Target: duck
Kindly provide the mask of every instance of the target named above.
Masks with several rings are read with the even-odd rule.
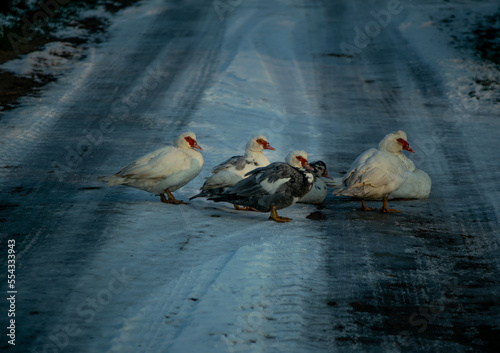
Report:
[[[313,168],[309,164],[307,160],[307,152],[300,150],[296,150],[289,153],[285,159],[286,163],[280,162],[271,163],[268,166],[255,169],[247,173],[245,178],[221,193],[210,197],[207,199],[217,202],[228,202],[234,204],[248,206],[253,208],[261,212],[270,212],[270,219],[279,223],[291,222],[291,218],[278,216],[277,210],[285,208],[290,206],[298,201],[310,191],[314,182]]]
[[[427,199],[429,196],[431,191],[432,181],[429,175],[424,171],[415,167],[413,162],[405,156],[408,161],[409,173],[407,178],[403,184],[395,191],[388,196],[388,200],[420,200]],[[327,186],[336,189],[342,186],[342,177],[339,178],[323,179]],[[413,169],[410,165],[413,164]]]
[[[424,171],[420,169],[416,168],[414,170],[410,170],[408,177],[404,183],[395,191],[390,194],[388,198],[389,200],[400,199],[410,200],[415,199],[427,199],[431,191],[432,181],[429,175]]]
[[[184,132],[177,137],[173,146],[164,147],[145,155],[127,165],[114,175],[99,178],[99,180],[106,182],[109,186],[118,185],[125,185],[146,191],[155,194],[159,194],[161,202],[176,205],[188,203],[176,199],[172,193],[187,184],[201,172],[204,163],[203,156],[196,150],[203,151],[197,142],[195,132]]]
[[[314,174],[315,176],[313,185],[310,191],[303,197],[297,203],[320,204],[323,202],[326,197],[327,193],[327,184],[324,178],[332,179],[328,174],[326,164],[321,160],[310,163],[310,165],[314,170]]]
[[[342,180],[342,185],[333,193],[338,196],[347,196],[361,199],[362,204],[361,211],[372,211],[372,208],[366,207],[364,200],[384,200],[380,212],[386,213],[401,212],[398,210],[387,208],[387,203],[389,195],[399,189],[407,179],[410,171],[408,167],[408,161],[412,161],[402,154],[403,150],[415,153],[407,141],[407,134],[403,131],[399,130],[388,134],[381,140],[377,148],[372,148],[362,153],[352,164],[349,170]]]
[[[276,150],[270,144],[266,136],[262,135],[258,135],[251,138],[246,145],[245,154],[231,157],[222,163],[214,167],[211,172],[211,176],[207,178],[202,187],[200,188],[201,192],[196,195],[191,197],[190,200],[200,197],[209,197],[221,193],[228,188],[234,185],[241,180],[244,179],[246,174],[254,169],[266,166],[270,164],[269,159],[264,155],[263,150]],[[234,207],[237,210],[254,210],[249,207],[242,208],[235,204]]]

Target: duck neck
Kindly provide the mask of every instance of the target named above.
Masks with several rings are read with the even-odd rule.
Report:
[[[261,159],[263,156],[265,159],[264,153],[263,155],[262,151],[249,150],[248,149],[246,154],[248,158],[253,159]]]
[[[399,159],[403,161],[409,170],[413,172],[416,168],[415,165],[412,160],[407,157],[406,155],[401,152],[400,152],[396,154]]]
[[[312,184],[313,183],[315,179],[315,175],[313,174],[311,170],[301,167],[297,168],[306,178],[308,182],[308,183]]]

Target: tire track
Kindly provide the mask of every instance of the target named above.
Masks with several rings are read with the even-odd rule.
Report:
[[[352,214],[352,207],[327,204],[329,229],[334,237],[346,242],[345,249],[354,258],[338,265],[338,248],[332,244],[324,265],[331,275],[331,287],[358,285],[348,298],[337,291],[329,292],[335,303],[331,308],[336,319],[330,329],[332,346],[339,351],[365,350],[400,351],[409,345],[444,350],[484,349],[494,344],[486,334],[488,324],[477,312],[485,310],[498,319],[498,308],[493,308],[485,298],[495,296],[498,290],[498,252],[493,235],[498,223],[493,205],[486,199],[477,196],[487,194],[487,189],[482,189],[472,177],[480,172],[474,163],[463,132],[466,125],[456,127],[446,113],[450,105],[444,93],[438,73],[423,62],[407,42],[398,36],[398,23],[392,24],[348,66],[342,58],[323,56],[317,63],[321,91],[327,93],[319,104],[335,116],[331,132],[349,134],[349,138],[329,139],[325,144],[336,144],[331,159],[348,165],[353,159],[344,151],[356,141],[356,150],[363,151],[362,143],[379,131],[382,137],[387,130],[403,127],[418,142],[418,137],[425,139],[430,131],[445,130],[447,135],[446,145],[436,144],[431,155],[425,145],[418,151],[426,156],[417,163],[433,177],[434,189],[429,200],[397,204],[405,212],[389,221],[381,216]],[[337,7],[323,4],[335,29],[319,40],[335,46],[344,39],[331,37],[348,32],[357,22],[352,20],[357,15],[347,12],[337,15]],[[363,285],[355,279],[339,277],[341,271],[349,271],[356,266],[366,273]],[[340,92],[330,77],[336,76],[349,87],[348,94]],[[473,327],[483,328],[468,341],[460,337]],[[421,316],[433,303],[438,315]],[[353,105],[351,95],[365,105],[363,110]],[[324,53],[332,49],[320,44],[317,50]],[[383,8],[381,1],[374,5]],[[364,111],[373,112],[369,117]]]
[[[19,252],[24,250],[19,276],[31,280],[22,282],[25,293],[39,293],[24,300],[25,306],[18,311],[20,325],[18,338],[28,347],[47,343],[47,337],[57,324],[56,317],[63,318],[63,312],[74,309],[68,297],[75,289],[86,265],[104,244],[102,236],[113,214],[107,211],[110,202],[116,205],[116,192],[102,193],[95,190],[83,188],[97,175],[105,173],[103,166],[121,143],[120,134],[127,138],[126,145],[137,139],[138,112],[157,113],[168,96],[176,95],[175,105],[170,108],[180,124],[173,120],[165,125],[170,139],[188,124],[203,91],[213,78],[223,28],[205,5],[181,2],[178,6],[159,13],[152,20],[136,22],[136,26],[145,25],[145,29],[137,30],[142,36],[132,38],[131,45],[138,44],[124,55],[112,50],[101,49],[87,74],[71,93],[64,98],[55,115],[49,114],[51,121],[36,129],[36,136],[29,134],[19,137],[20,147],[11,154],[12,159],[9,163],[20,167],[9,171],[2,186],[12,203],[20,206],[8,209],[7,222],[1,223],[4,236],[15,234]],[[129,117],[116,123],[114,131],[106,135],[104,143],[96,146],[60,182],[50,167],[52,160],[64,161],[67,152],[63,146],[75,146],[84,135],[81,131],[97,128],[101,120],[112,113],[112,102],[130,95],[149,73],[147,69],[162,61],[158,74],[168,72],[168,76],[163,76],[155,90],[148,92],[146,99],[130,109]],[[155,136],[165,138],[165,131],[150,129],[139,134],[150,144],[144,144],[144,149],[150,149],[151,138]],[[29,308],[54,307],[51,311],[40,310],[38,320],[30,320]],[[180,27],[193,34],[189,37],[179,37]],[[41,293],[36,288],[45,288],[49,275],[52,286]],[[165,22],[165,13],[182,22]],[[162,39],[161,33],[170,30],[174,36]],[[39,262],[49,254],[51,261]],[[78,244],[78,251],[73,251],[74,244]],[[136,135],[130,140],[132,129]],[[98,99],[97,104],[87,104]],[[107,141],[117,141],[111,146]],[[36,144],[32,141],[43,141]]]

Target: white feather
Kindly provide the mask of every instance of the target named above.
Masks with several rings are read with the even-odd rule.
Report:
[[[345,177],[342,179],[343,185],[333,193],[337,195],[356,197],[362,199],[371,199],[375,200],[384,198],[401,187],[408,177],[413,162],[408,159],[401,153],[402,147],[396,140],[401,137],[406,141],[406,134],[401,131],[388,134],[379,144],[379,149],[372,148],[363,153],[354,161]]]
[[[289,178],[285,178],[279,179],[274,182],[268,182],[267,180],[263,180],[260,184],[263,189],[270,194],[274,194],[278,191],[281,186],[290,180],[291,180],[290,176]]]
[[[429,196],[431,189],[431,179],[429,175],[423,171],[419,169],[415,169],[414,171],[409,173],[408,177],[404,183],[397,190],[393,192],[389,195],[389,199],[425,199]]]
[[[170,146],[159,149],[140,158],[123,168],[116,174],[99,179],[108,183],[108,185],[117,185],[121,184],[133,187],[157,194],[164,193],[167,188],[172,192],[175,191],[186,184],[199,174],[203,165],[203,158],[201,154],[190,147],[190,146],[184,139],[185,136],[190,136],[195,139],[194,133],[183,133],[177,140],[175,146]]]
[[[245,175],[256,168],[263,167],[269,165],[269,160],[262,152],[263,146],[255,141],[258,139],[267,140],[266,136],[261,135],[251,138],[246,146],[245,155],[240,157],[241,158],[246,161],[244,167],[241,169],[237,169],[235,165],[230,163],[231,159],[224,163],[220,164],[213,168],[212,175],[208,177],[201,189],[202,190],[221,188],[226,188],[234,185],[238,182],[246,177]]]
[[[324,200],[326,198],[327,192],[327,188],[324,180],[320,177],[316,177],[314,181],[314,183],[310,191],[305,196],[301,198],[298,202],[303,203],[317,204],[321,204]]]

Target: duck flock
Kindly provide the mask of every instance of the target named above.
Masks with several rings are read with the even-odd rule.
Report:
[[[328,174],[324,161],[309,163],[307,153],[301,150],[296,150],[289,153],[284,162],[270,163],[262,150],[275,150],[263,135],[252,137],[247,144],[245,154],[241,156],[234,156],[214,167],[198,194],[189,199],[203,197],[216,202],[227,202],[233,204],[235,209],[251,211],[270,212],[270,219],[280,223],[291,221],[290,218],[278,216],[277,211],[298,202],[316,204],[321,204],[326,197],[329,187],[334,189],[333,194],[337,196],[346,196],[361,200],[362,206],[360,210],[365,211],[375,210],[365,205],[365,200],[382,200],[383,204],[379,211],[385,213],[401,211],[387,208],[388,199],[426,199],[431,191],[431,180],[427,173],[415,167],[414,163],[401,152],[404,150],[415,153],[407,141],[406,133],[402,131],[388,133],[381,141],[377,148],[372,148],[360,154],[352,164],[344,177],[333,179]],[[204,162],[199,145],[193,132],[185,132],[178,136],[173,146],[164,147],[148,154],[127,165],[114,175],[98,178],[110,185],[123,185],[135,187],[159,195],[162,202],[176,205],[188,203],[176,199],[172,193],[187,184],[201,172]]]

